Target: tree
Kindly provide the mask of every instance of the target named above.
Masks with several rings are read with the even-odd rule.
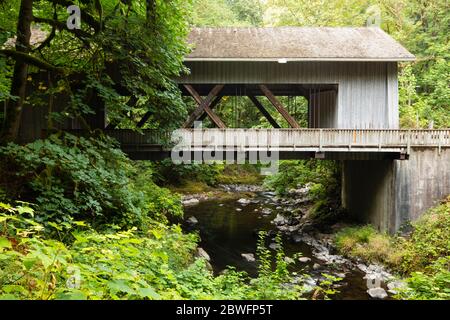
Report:
[[[53,101],[52,96],[56,93],[68,96],[70,100],[60,113],[50,115],[56,120],[66,117],[77,119],[89,126],[85,119],[104,106],[108,109],[108,120],[112,125],[135,126],[145,113],[152,127],[171,126],[176,127],[183,119],[186,111],[177,86],[172,79],[180,73],[186,71],[181,61],[188,50],[185,41],[188,28],[186,17],[190,9],[189,2],[178,0],[165,1],[161,0],[86,0],[78,2],[67,0],[21,0],[19,9],[16,16],[9,17],[0,28],[10,28],[12,18],[17,21],[17,36],[15,48],[4,48],[0,50],[0,65],[15,65],[11,80],[5,78],[0,86],[2,92],[0,97],[8,99],[5,124],[2,133],[5,140],[16,140],[20,121],[22,105],[34,95],[45,96],[49,104]],[[49,80],[40,86],[40,92],[25,97],[25,83],[43,71],[47,72]],[[68,6],[77,3],[81,6],[81,29],[69,29],[66,24]],[[30,28],[35,28],[46,31],[48,35],[44,41],[35,45],[30,44]],[[15,1],[3,4],[6,10],[14,11]],[[10,89],[9,95],[5,91],[6,87]]]

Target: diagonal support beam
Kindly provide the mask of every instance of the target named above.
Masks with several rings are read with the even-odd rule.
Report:
[[[300,126],[297,122],[288,112],[283,106],[281,103],[265,85],[259,85],[259,87],[264,94],[273,105],[288,123],[292,128],[300,128]]]
[[[276,121],[264,107],[258,99],[254,96],[248,96],[248,97],[263,115],[274,128],[280,128],[280,127]]]
[[[137,127],[140,128],[146,123],[152,114],[153,113],[149,111],[148,110],[137,124]]]
[[[204,112],[208,113],[207,114],[215,125],[220,128],[226,128],[225,124],[221,120],[211,109],[210,106],[214,98],[217,96],[224,86],[225,85],[216,85],[211,91],[205,99],[202,98],[191,85],[184,85],[184,86],[194,99],[197,102],[198,106],[194,111],[189,117],[189,118],[185,123],[183,127],[188,128],[192,127],[195,120],[199,118],[200,115]]]
[[[215,108],[221,101],[223,97],[222,95],[218,95],[211,103],[209,107],[210,107],[211,110]],[[205,112],[200,116],[199,120],[202,121],[207,117],[207,113]]]

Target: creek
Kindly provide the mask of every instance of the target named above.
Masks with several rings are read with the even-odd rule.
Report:
[[[256,255],[256,248],[258,237],[258,231],[265,230],[269,235],[269,239],[273,239],[280,228],[274,223],[274,219],[286,212],[293,209],[292,203],[283,205],[286,201],[282,201],[271,192],[257,191],[246,201],[228,197],[224,198],[219,197],[203,201],[185,208],[185,219],[181,226],[187,231],[198,231],[201,238],[200,246],[209,254],[213,271],[217,274],[224,270],[227,266],[234,266],[237,270],[245,271],[251,276],[257,276],[257,264],[246,259],[241,255],[249,253]],[[328,252],[326,248],[309,235],[303,235],[297,232],[294,236],[288,232],[283,232],[283,248],[286,256],[291,257],[295,254],[301,255],[304,259],[297,259],[291,269],[300,274],[308,274],[311,278],[304,283],[312,289],[322,278],[324,273],[343,278],[340,282],[336,283],[337,294],[330,297],[334,299],[368,299],[366,278],[364,279],[365,273],[357,268],[349,267],[348,263],[343,263],[346,259]],[[268,244],[274,246],[274,241],[269,240]],[[280,229],[289,229],[286,225]],[[323,258],[327,254],[329,259]]]

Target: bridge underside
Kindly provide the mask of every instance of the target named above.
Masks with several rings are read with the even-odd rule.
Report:
[[[298,151],[289,151],[285,150],[281,151],[253,151],[207,150],[191,151],[185,150],[177,153],[181,158],[188,159],[194,159],[199,162],[206,163],[217,157],[218,161],[229,158],[231,163],[237,163],[237,161],[254,161],[256,160],[264,162],[269,158],[275,157],[279,160],[323,159],[324,160],[405,160],[408,156],[400,151],[381,152],[367,151],[316,151],[310,150]],[[143,160],[158,161],[171,158],[172,152],[159,146],[155,146],[144,149],[140,149],[126,148],[122,149],[128,156],[131,160]]]

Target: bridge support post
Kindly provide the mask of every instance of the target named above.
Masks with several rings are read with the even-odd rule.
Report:
[[[407,222],[417,220],[426,210],[435,205],[442,199],[450,194],[450,148],[441,149],[440,155],[438,148],[412,148],[408,160],[372,160],[344,161],[342,179],[342,203],[352,217],[363,223],[372,223],[379,231],[394,233],[401,229]]]

